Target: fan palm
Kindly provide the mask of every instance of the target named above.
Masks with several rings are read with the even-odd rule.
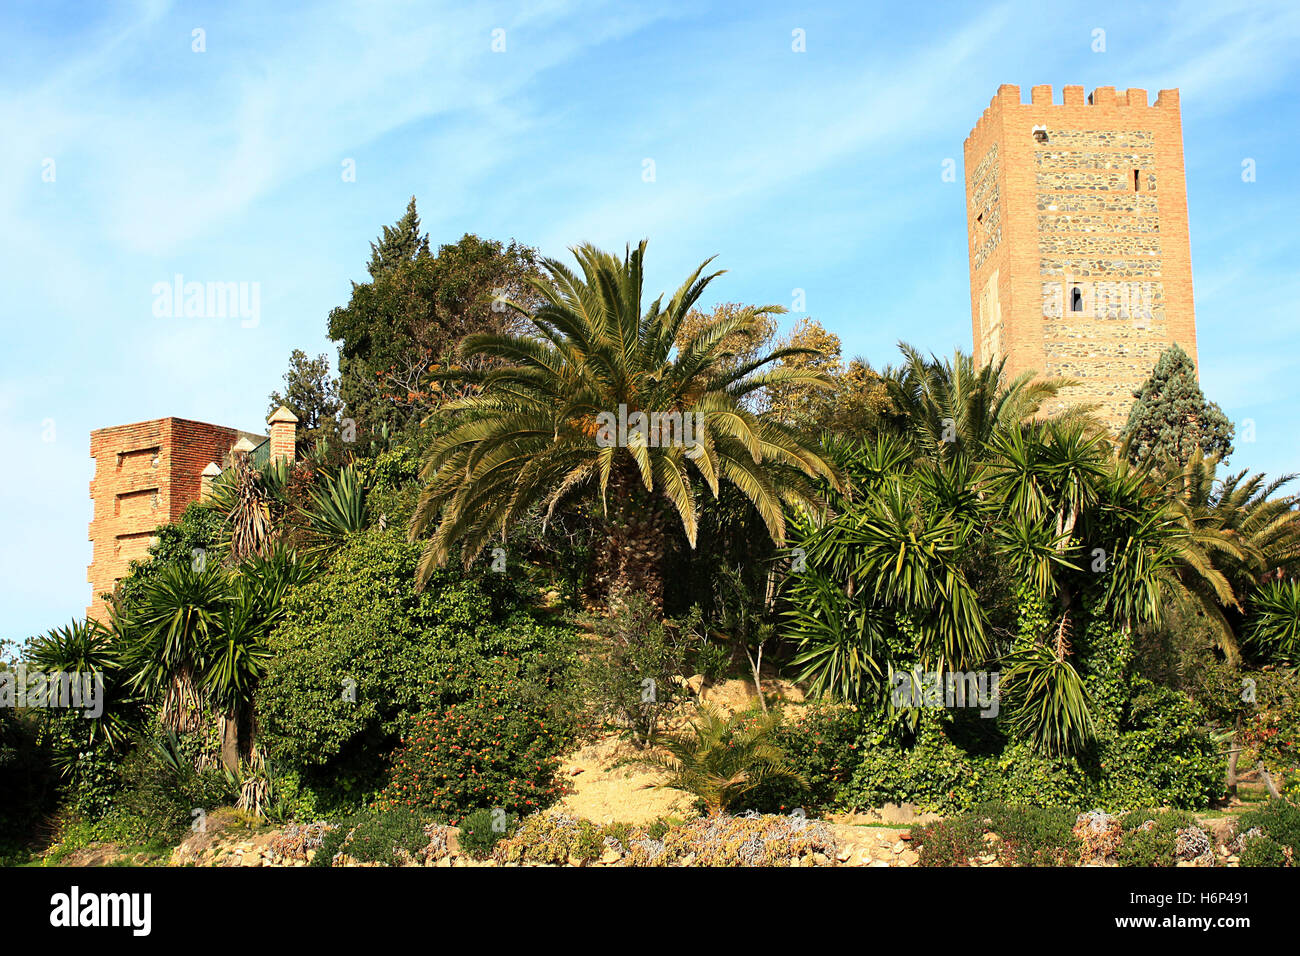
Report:
[[[674,514],[692,548],[697,538],[700,483],[717,496],[721,481],[733,482],[753,504],[775,542],[785,542],[784,503],[818,504],[815,478],[839,485],[838,473],[813,442],[747,407],[746,397],[770,385],[792,383],[830,385],[822,374],[770,364],[807,350],[779,349],[736,364],[735,342],[751,340],[779,307],[746,308],[706,321],[682,343],[676,342],[683,323],[717,273],[703,274],[710,259],[695,270],[665,304],[662,296],[642,307],[644,241],[621,259],[586,244],[573,249],[581,274],[550,258],[542,263],[550,281],[529,280],[543,302],[533,310],[511,304],[531,324],[531,334],[475,334],[461,342],[461,361],[495,357],[500,363],[443,376],[476,384],[478,392],[443,406],[460,421],[431,448],[422,470],[424,487],[409,530],[414,539],[436,524],[419,567],[422,582],[460,546],[466,564],[531,508],[540,507],[548,517],[562,500],[581,493],[595,499],[603,532],[595,580],[611,594],[626,588],[641,590],[657,605],[662,601],[662,562]],[[638,412],[649,417],[649,430],[613,440],[608,425],[614,415],[632,424]],[[688,420],[695,434],[684,441]]]

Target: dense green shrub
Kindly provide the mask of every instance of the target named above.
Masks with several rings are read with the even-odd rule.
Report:
[[[644,595],[633,593],[610,616],[597,618],[589,622],[598,637],[583,669],[583,693],[599,721],[622,732],[641,747],[654,741],[664,717],[690,694],[683,681],[694,673],[699,653],[704,644],[698,608],[680,620],[664,619]]]
[[[348,856],[360,862],[376,862],[391,866],[412,860],[429,845],[430,840],[426,830],[429,819],[426,815],[398,810],[365,814],[353,828],[343,847]]]
[[[483,858],[489,855],[500,840],[506,837],[515,826],[515,818],[498,809],[494,810],[480,809],[469,814],[460,823],[458,834],[458,841],[461,851],[478,858]]]
[[[210,742],[193,735],[173,736],[153,723],[124,754],[114,755],[102,750],[87,753],[68,787],[65,807],[85,838],[160,847],[174,845],[194,824],[197,818],[223,805],[233,804],[238,796],[225,774],[213,765],[196,770],[203,752],[211,749]]]
[[[814,707],[783,729],[780,742],[810,784],[806,797],[792,792],[764,791],[764,809],[796,805],[815,810],[877,808],[887,802],[912,804],[927,812],[960,812],[985,802],[1083,808],[1099,804],[1123,808],[1157,803],[1186,808],[1204,807],[1221,792],[1223,763],[1202,723],[1199,711],[1181,694],[1145,683],[1116,723],[1116,733],[1101,740],[1096,750],[1070,757],[1041,755],[1027,742],[1003,737],[996,722],[968,712],[922,712],[913,731],[878,715],[863,714],[847,707]]]
[[[1099,760],[1103,772],[1099,801],[1111,806],[1130,807],[1155,804],[1181,808],[1203,808],[1222,794],[1226,759],[1218,754],[1206,728],[1203,713],[1183,695],[1167,688],[1159,688],[1140,678],[1134,680],[1134,688],[1118,733],[1101,744]]]
[[[1191,814],[1177,810],[1167,811],[1148,809],[1138,809],[1123,815],[1120,819],[1123,835],[1117,851],[1117,860],[1121,866],[1150,867],[1173,867],[1178,861],[1176,853],[1179,830],[1197,826],[1197,821]]]
[[[497,808],[523,815],[546,807],[558,799],[564,788],[557,778],[558,756],[569,742],[560,721],[550,718],[545,701],[532,695],[520,677],[508,674],[485,676],[468,698],[423,712],[413,720],[402,747],[394,753],[391,777],[377,804],[385,809],[428,810],[456,820],[476,809]]]
[[[1074,810],[1061,807],[1041,807],[987,802],[967,812],[911,830],[912,842],[919,846],[919,863],[923,866],[964,866],[972,858],[989,854],[1004,866],[1068,866],[1078,862],[1080,845],[1072,830],[1077,816]]]
[[[268,641],[275,655],[259,688],[257,706],[264,743],[275,761],[300,770],[313,785],[327,780],[335,793],[355,806],[381,784],[387,758],[411,719],[422,708],[465,700],[495,660],[520,659],[525,671],[540,675],[528,685],[542,688],[572,660],[571,629],[537,623],[528,613],[510,575],[490,573],[472,577],[455,570],[436,570],[425,590],[417,591],[414,581],[421,546],[408,543],[399,531],[373,529],[350,538],[313,581],[286,594],[283,621]]]
[[[919,847],[919,865],[926,867],[947,867],[968,865],[969,860],[983,852],[985,846],[983,838],[985,832],[983,822],[977,815],[964,813],[911,829],[911,836],[913,846]]]
[[[1296,856],[1300,856],[1300,807],[1287,801],[1274,799],[1259,809],[1242,814],[1236,824],[1241,847],[1240,860],[1242,866],[1297,866]]]
[[[310,865],[314,867],[331,867],[336,855],[341,852],[357,862],[395,866],[419,861],[431,845],[430,826],[437,826],[440,821],[427,815],[403,810],[376,810],[368,809],[352,814],[324,832]]]
[[[775,742],[784,751],[791,766],[798,768],[807,783],[806,788],[788,780],[761,786],[752,796],[751,801],[757,809],[771,812],[791,810],[799,806],[805,809],[830,809],[849,804],[845,791],[861,759],[863,719],[855,707],[848,705],[813,705],[801,711],[787,711],[786,718],[776,731]]]

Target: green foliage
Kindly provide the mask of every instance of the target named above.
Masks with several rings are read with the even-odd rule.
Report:
[[[372,517],[368,499],[368,490],[358,469],[348,465],[331,474],[321,476],[313,487],[309,489],[310,505],[302,509],[306,533],[313,544],[313,553],[327,552],[337,548],[350,536],[365,530],[370,525]]]
[[[983,838],[985,831],[983,817],[973,813],[963,813],[911,829],[912,844],[918,848],[918,865],[925,867],[956,867],[969,865],[970,859],[984,852],[986,848]]]
[[[912,830],[912,843],[919,846],[920,866],[966,866],[973,857],[992,854],[1002,866],[1071,866],[1079,860],[1079,845],[1073,831],[1077,811],[1056,805],[1039,806],[1028,804],[989,802],[980,805],[969,811]]]
[[[1241,815],[1237,822],[1237,833],[1242,835],[1241,866],[1297,866],[1296,856],[1300,856],[1300,806],[1285,800],[1272,799],[1264,806]]]
[[[441,403],[456,396],[428,378],[447,370],[461,341],[474,333],[501,333],[515,327],[510,313],[493,305],[498,296],[531,302],[524,280],[536,273],[536,252],[513,241],[507,244],[467,234],[457,242],[439,247],[435,256],[429,253],[426,239],[418,236],[418,221],[399,224],[396,236],[387,233],[375,249],[371,282],[353,285],[348,305],[330,311],[328,333],[339,346],[340,393],[346,416],[355,420],[361,434],[378,435],[386,424],[394,433],[413,432]]]
[[[1225,764],[1206,729],[1203,712],[1180,693],[1135,678],[1126,714],[1116,735],[1102,743],[1099,749],[1099,765],[1104,774],[1100,800],[1114,807],[1156,804],[1180,808],[1202,808],[1222,795]]]
[[[729,716],[711,705],[701,705],[691,723],[691,731],[669,736],[661,743],[666,755],[651,755],[647,762],[665,771],[668,776],[659,786],[684,790],[700,800],[710,815],[716,815],[735,808],[766,784],[785,782],[806,787],[804,777],[791,766],[777,739],[781,718],[779,710],[766,713],[740,713]]]
[[[414,718],[401,748],[393,755],[391,779],[377,801],[384,808],[432,811],[455,820],[476,809],[497,808],[519,815],[547,807],[563,793],[563,785],[557,778],[559,756],[568,742],[561,720],[551,720],[545,690],[529,686],[512,675],[484,677],[468,698],[429,710]]]
[[[487,573],[475,577],[445,570],[436,575],[418,592],[413,579],[420,549],[394,532],[372,529],[349,538],[316,578],[285,595],[285,620],[268,639],[274,655],[258,693],[257,704],[264,744],[275,761],[302,772],[312,786],[324,786],[355,805],[381,785],[388,758],[411,717],[426,707],[452,704],[470,696],[496,659],[518,658],[529,686],[548,687],[551,675],[564,670],[572,656],[570,629],[539,624],[525,612],[512,575]]]
[[[508,303],[514,313],[529,324],[528,334],[480,334],[463,341],[459,359],[492,362],[491,366],[449,374],[445,380],[479,390],[452,406],[457,423],[436,444],[425,461],[425,488],[411,528],[415,534],[434,529],[422,563],[422,574],[449,561],[456,547],[468,561],[532,506],[550,507],[571,497],[598,504],[607,546],[606,597],[627,586],[643,589],[659,604],[667,524],[679,525],[691,547],[697,542],[700,488],[716,493],[722,483],[734,483],[755,506],[775,543],[785,540],[784,503],[818,504],[812,481],[821,477],[838,484],[835,471],[808,438],[746,407],[746,397],[777,382],[828,384],[814,371],[766,368],[791,353],[781,349],[734,368],[729,337],[758,330],[780,307],[753,308],[708,323],[686,343],[678,343],[678,332],[712,279],[702,263],[669,299],[643,304],[644,241],[622,259],[586,244],[573,249],[582,275],[557,260],[542,260],[549,279],[529,281],[541,304]],[[620,408],[636,410],[649,418],[640,429],[633,420],[620,437],[614,420]],[[674,415],[673,433],[665,435],[659,415]],[[685,442],[684,422],[692,422],[692,449]]]
[[[789,759],[808,779],[808,794],[765,790],[761,807],[803,805],[808,812],[879,807],[885,803],[912,803],[925,812],[959,812],[989,801],[1067,806],[1104,805],[1124,807],[1158,803],[1190,808],[1202,808],[1222,793],[1223,757],[1217,753],[1198,709],[1175,691],[1138,682],[1128,710],[1096,747],[1078,755],[1051,756],[1037,751],[1028,740],[1007,739],[996,722],[971,713],[923,712],[914,727],[901,726],[884,714],[866,713],[843,707],[818,707],[791,724],[780,737]]]
[[[377,278],[401,265],[429,254],[429,242],[427,234],[422,234],[416,199],[412,196],[403,215],[394,226],[383,226],[379,241],[371,243],[371,256],[367,269],[372,278]]]
[[[1263,585],[1252,598],[1250,605],[1251,614],[1247,630],[1247,638],[1250,644],[1266,661],[1292,667],[1300,665],[1300,580],[1271,581]]]
[[[396,866],[419,860],[432,843],[428,827],[440,821],[425,814],[402,810],[363,810],[349,816],[325,832],[310,865],[314,867],[331,867],[336,855],[341,852],[351,859],[360,862]]]
[[[429,845],[429,837],[425,829],[428,818],[424,815],[400,810],[366,813],[353,829],[343,846],[347,855],[361,862],[376,862],[391,866],[400,864],[413,857]]]
[[[500,840],[507,837],[517,824],[515,818],[498,810],[479,809],[469,814],[459,823],[458,843],[461,850],[477,858],[487,858]]]
[[[175,735],[155,722],[148,725],[125,753],[117,756],[102,749],[88,753],[77,765],[67,792],[66,807],[74,820],[82,821],[83,831],[90,839],[170,847],[183,837],[196,819],[195,810],[209,813],[220,806],[233,803],[237,796],[222,773],[204,761],[211,745],[199,735]]]
[[[596,617],[589,622],[597,637],[582,670],[583,695],[598,722],[626,734],[638,747],[656,742],[663,718],[690,694],[683,681],[692,674],[703,644],[698,608],[680,620],[662,619],[648,600],[642,594],[632,594],[608,616]]]
[[[334,442],[339,432],[338,417],[341,407],[338,394],[338,383],[332,375],[328,358],[324,353],[311,360],[301,348],[291,351],[289,368],[283,376],[284,390],[271,392],[267,414],[269,418],[283,405],[298,419],[295,429],[296,444],[300,457],[314,449],[319,441]]]
[[[1216,403],[1207,401],[1198,383],[1195,365],[1183,349],[1174,343],[1161,355],[1150,377],[1134,395],[1137,399],[1121,437],[1126,440],[1133,460],[1167,457],[1180,463],[1188,462],[1198,448],[1205,456],[1226,460],[1233,452],[1232,439],[1234,427]]]
[[[1121,866],[1152,867],[1168,867],[1177,864],[1176,847],[1179,829],[1197,826],[1197,821],[1191,814],[1177,811],[1164,811],[1148,809],[1137,809],[1126,814],[1120,818],[1123,836],[1117,852],[1117,859]]]
[[[1004,657],[1005,669],[1002,690],[1014,699],[1019,697],[1018,706],[1009,714],[1012,727],[1044,754],[1055,755],[1081,751],[1094,739],[1093,720],[1084,683],[1071,661],[1057,656],[1046,646],[1035,644]]]

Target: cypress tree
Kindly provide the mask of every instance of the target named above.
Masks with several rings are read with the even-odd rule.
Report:
[[[405,213],[394,226],[384,226],[379,241],[370,243],[372,252],[368,268],[372,279],[390,271],[400,263],[409,262],[429,252],[429,242],[427,234],[421,235],[419,216],[416,209],[416,199],[412,195]]]
[[[1198,383],[1196,369],[1187,353],[1175,343],[1162,354],[1151,376],[1135,395],[1137,399],[1121,437],[1129,440],[1129,455],[1135,462],[1152,455],[1168,457],[1185,465],[1198,446],[1206,457],[1217,456],[1224,462],[1233,452],[1232,438],[1235,428],[1216,403],[1207,401]]]

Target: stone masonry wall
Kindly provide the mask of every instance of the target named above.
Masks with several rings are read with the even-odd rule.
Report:
[[[1161,351],[1174,341],[1197,359],[1178,91],[1165,89],[1150,107],[1144,90],[1099,87],[1086,101],[1081,86],[1064,87],[1062,103],[1054,103],[1050,86],[1034,86],[1029,104],[1021,103],[1019,87],[1003,85],[968,138],[965,145],[973,330],[977,363],[1004,356],[1011,377],[1028,370],[1075,379],[1081,384],[1062,393],[1063,402],[1092,402],[1114,432],[1123,427],[1136,390],[1149,375]],[[997,242],[989,242],[990,195],[997,197]],[[1001,322],[997,335],[990,334],[993,317]],[[989,316],[990,301],[996,301],[999,315]]]

